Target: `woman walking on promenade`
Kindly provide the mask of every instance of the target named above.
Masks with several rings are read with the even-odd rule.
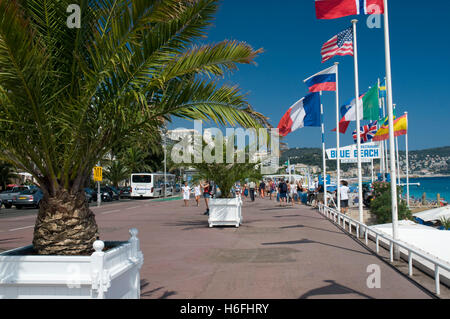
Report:
[[[211,186],[208,180],[203,184],[201,184],[201,188],[203,189],[203,196],[205,200],[206,206],[206,212],[203,214],[205,215],[209,215],[209,200],[211,196]]]
[[[265,193],[266,185],[264,181],[264,180],[259,184],[260,198],[263,199],[265,198]]]
[[[247,199],[249,194],[248,188],[248,184],[246,182],[243,187],[243,192],[245,199]]]
[[[302,203],[301,200],[303,188],[302,183],[303,185],[303,181],[301,180],[299,181],[297,181],[296,186],[297,196],[297,200],[298,204],[301,204]]]
[[[272,196],[275,192],[276,190],[276,186],[274,181],[272,180],[270,180],[269,184],[269,188],[270,200],[272,200]]]
[[[186,207],[188,206],[188,202],[190,198],[190,195],[191,189],[188,185],[188,182],[185,182],[183,187],[182,188],[184,202],[184,206]]]
[[[199,207],[199,203],[201,194],[201,188],[200,184],[197,184],[194,188],[194,194],[197,206],[198,207]]]
[[[294,206],[295,198],[295,197],[297,194],[297,187],[293,181],[291,181],[289,189],[289,195],[292,206]]]

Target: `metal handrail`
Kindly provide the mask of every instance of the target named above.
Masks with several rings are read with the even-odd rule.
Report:
[[[390,261],[394,262],[394,245],[404,248],[408,253],[409,276],[413,277],[413,254],[420,257],[433,264],[435,269],[435,285],[436,295],[440,295],[440,268],[450,272],[450,267],[435,258],[428,256],[416,249],[407,245],[406,243],[395,240],[391,237],[368,226],[341,213],[334,209],[319,203],[319,212],[340,226],[340,222],[342,218],[343,223],[342,227],[346,230],[346,221],[348,221],[349,227],[349,233],[352,234],[352,224],[354,224],[356,228],[356,236],[359,238],[360,229],[363,229],[365,234],[365,244],[368,245],[368,234],[371,233],[375,236],[376,248],[376,252],[379,253],[379,238],[381,237],[389,242],[390,249]],[[329,216],[333,215],[333,219]]]

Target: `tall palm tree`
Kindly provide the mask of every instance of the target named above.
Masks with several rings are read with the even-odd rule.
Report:
[[[76,255],[90,253],[93,242],[99,236],[94,214],[86,204],[82,187],[90,177],[93,166],[122,140],[135,136],[147,141],[154,140],[159,134],[159,129],[175,116],[190,119],[210,120],[220,124],[240,125],[246,127],[258,127],[267,125],[267,119],[253,110],[237,87],[222,84],[215,79],[234,69],[241,63],[251,64],[260,52],[243,42],[225,41],[215,44],[198,45],[198,41],[206,36],[206,30],[211,24],[218,5],[218,0],[77,0],[81,11],[81,28],[68,29],[66,9],[74,0],[0,0],[0,146],[4,151],[2,155],[19,168],[32,174],[38,182],[44,194],[34,231],[33,244],[38,254]]]

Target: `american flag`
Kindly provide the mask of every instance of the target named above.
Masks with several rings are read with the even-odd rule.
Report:
[[[321,53],[322,55],[322,63],[323,63],[335,56],[338,55],[342,56],[347,55],[353,55],[353,28],[349,26],[349,28],[341,32],[325,43],[322,47]]]
[[[378,130],[377,123],[377,121],[375,121],[371,123],[362,127],[361,126],[360,133],[361,143],[366,143],[372,140],[373,138],[376,134]],[[355,143],[357,143],[357,134],[356,129],[353,133],[353,138]]]

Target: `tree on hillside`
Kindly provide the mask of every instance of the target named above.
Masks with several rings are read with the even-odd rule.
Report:
[[[14,167],[10,164],[6,162],[0,162],[0,185],[2,188],[2,190],[5,190],[7,185],[11,183],[13,179],[18,177],[16,173],[15,172]]]
[[[206,36],[206,28],[210,26],[218,7],[218,0],[142,0],[102,1],[78,0],[82,18],[81,28],[68,29],[66,10],[73,0],[15,0],[0,2],[0,134],[1,155],[20,169],[32,174],[39,184],[44,194],[34,229],[33,246],[38,254],[67,255],[89,254],[99,234],[94,215],[86,203],[83,188],[90,177],[95,164],[124,140],[150,141],[158,138],[160,130],[173,116],[190,119],[211,120],[218,124],[240,125],[246,127],[259,127],[268,125],[265,117],[253,110],[237,87],[218,82],[217,77],[221,77],[228,71],[236,70],[238,63],[251,64],[261,51],[239,41],[225,41],[215,44],[199,45],[198,40]]]

